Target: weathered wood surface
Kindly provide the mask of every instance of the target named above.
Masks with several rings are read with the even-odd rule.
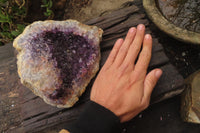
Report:
[[[66,125],[74,121],[82,110],[89,99],[90,90],[94,79],[90,83],[86,91],[75,106],[69,109],[61,109],[48,105],[40,98],[36,96],[28,89],[21,85],[19,78],[17,74],[16,60],[13,51],[12,44],[5,45],[7,46],[0,47],[0,112],[0,132],[40,132],[45,129],[53,127],[62,128]],[[116,39],[120,37],[124,37],[130,27],[136,26],[140,23],[145,24],[147,33],[152,33],[148,26],[149,22],[145,16],[144,12],[140,10],[137,6],[133,5],[129,5],[119,10],[114,11],[103,16],[89,21],[88,20],[87,24],[96,25],[104,29],[103,39],[100,45],[101,45],[102,59],[100,65],[102,67]],[[149,70],[159,66],[164,72],[162,77],[159,81],[153,92],[152,97],[152,102],[157,102],[173,96],[180,93],[183,89],[183,78],[178,72],[175,67],[170,64],[169,60],[165,54],[162,46],[159,42],[158,39],[153,36],[153,51],[152,58],[150,63]]]

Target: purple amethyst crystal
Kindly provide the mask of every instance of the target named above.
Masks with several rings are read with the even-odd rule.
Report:
[[[35,57],[37,57],[41,56],[41,52],[37,52],[40,51],[47,51],[47,46],[49,49],[49,54],[52,56],[49,56],[48,60],[54,60],[55,64],[54,62],[55,67],[61,70],[60,76],[63,80],[63,81],[62,85],[51,94],[50,93],[50,98],[54,99],[58,99],[64,95],[65,96],[67,90],[63,89],[66,88],[71,88],[72,86],[72,80],[76,78],[82,68],[87,68],[89,67],[86,63],[91,57],[94,53],[97,57],[98,51],[98,46],[89,44],[89,43],[86,38],[82,37],[83,36],[73,34],[73,32],[62,32],[58,30],[53,30],[55,31],[46,31],[40,35],[40,34],[34,38],[31,42],[32,43],[31,47],[31,51],[35,52]],[[38,46],[33,44],[41,44]]]

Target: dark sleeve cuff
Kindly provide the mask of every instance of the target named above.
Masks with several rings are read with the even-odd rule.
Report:
[[[102,106],[94,102],[90,101],[88,105],[85,109],[81,114],[77,122],[72,125],[69,128],[70,133],[121,133],[121,124],[119,119],[114,113]]]

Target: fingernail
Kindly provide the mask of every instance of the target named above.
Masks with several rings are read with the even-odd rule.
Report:
[[[140,30],[143,30],[144,29],[144,25],[143,24],[139,24],[137,28]]]
[[[157,78],[161,78],[160,77],[162,74],[162,70],[158,69],[157,71],[156,69],[155,75]]]
[[[122,43],[123,39],[121,38],[120,37],[117,41],[119,42],[117,43]]]
[[[129,32],[133,33],[135,30],[135,28],[133,27],[131,28],[130,28]]]
[[[151,39],[151,35],[150,34],[146,34],[145,37],[147,39]]]

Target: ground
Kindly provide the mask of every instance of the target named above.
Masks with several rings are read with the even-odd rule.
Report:
[[[124,4],[122,3],[126,3],[128,1],[132,1],[130,0],[85,0],[81,2],[79,1],[81,0],[72,0],[72,2],[68,3],[67,4],[65,11],[64,18],[62,19],[74,19],[78,20],[82,22],[84,22],[92,18],[94,18],[103,14],[107,12],[108,11],[114,10],[119,8]]]

